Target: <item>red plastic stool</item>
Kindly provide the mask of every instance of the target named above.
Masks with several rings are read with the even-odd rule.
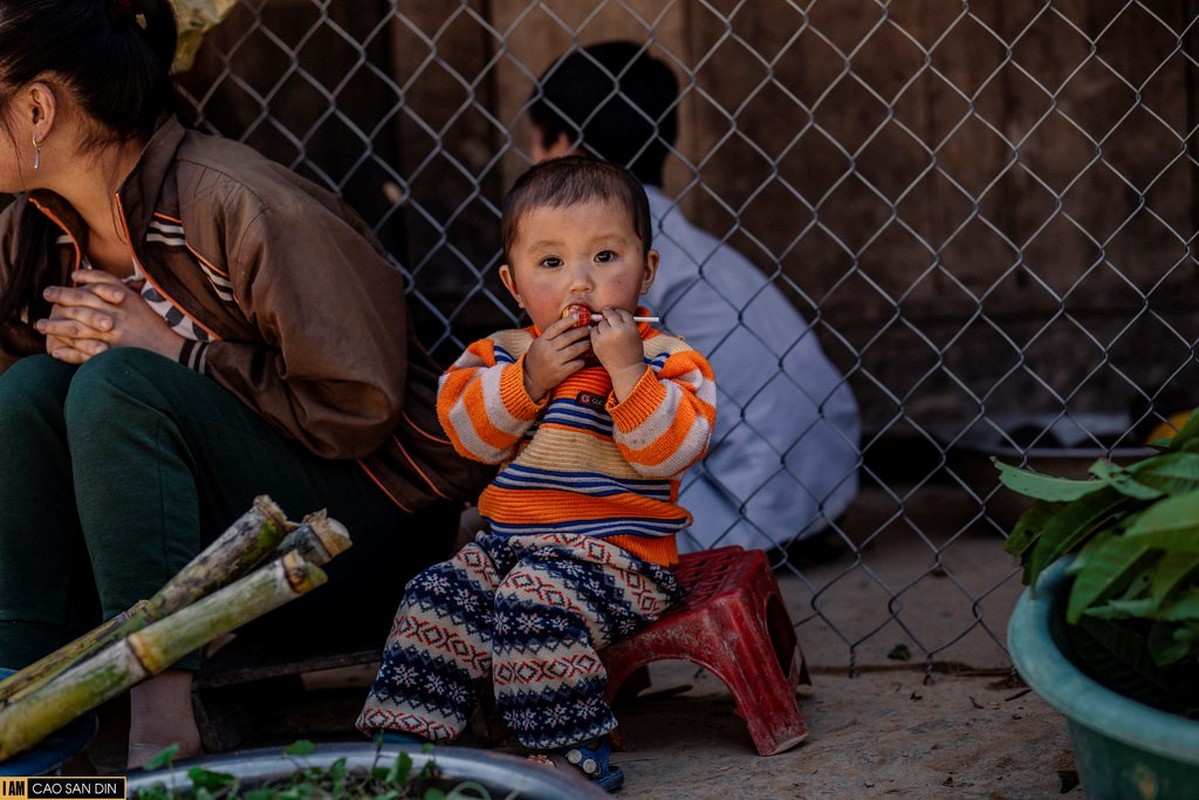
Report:
[[[784,604],[778,584],[763,551],[731,546],[681,556],[677,576],[689,594],[679,606],[631,637],[602,650],[600,654],[609,677],[605,698],[612,703],[624,680],[654,661],[665,659],[686,660],[712,672],[726,685],[760,755],[776,755],[805,740],[808,730],[796,698],[799,683],[811,684],[794,628]]]

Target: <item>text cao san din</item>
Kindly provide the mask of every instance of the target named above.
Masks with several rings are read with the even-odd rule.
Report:
[[[5,786],[5,789],[13,789],[17,790],[2,792],[8,798],[24,796],[30,800],[86,800],[92,798],[103,800],[107,798],[124,798],[126,789],[125,777],[30,777],[19,781],[4,781],[7,783],[24,784],[24,786]]]

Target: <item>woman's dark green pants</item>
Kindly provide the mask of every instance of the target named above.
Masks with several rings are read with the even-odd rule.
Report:
[[[292,520],[322,508],[348,528],[354,545],[328,565],[329,582],[255,623],[261,628],[287,628],[300,619],[308,637],[359,625],[384,637],[406,580],[423,566],[448,556],[457,528],[457,510],[440,505],[414,515],[397,508],[354,461],[324,460],[282,435],[212,379],[148,351],[117,348],[76,367],[42,356],[24,357],[0,376],[0,666],[18,669],[155,592],[251,506],[256,495],[268,494]],[[193,654],[178,665],[193,668],[200,662]]]

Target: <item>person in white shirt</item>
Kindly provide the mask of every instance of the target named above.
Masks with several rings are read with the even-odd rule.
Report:
[[[645,184],[655,226],[653,237],[661,256],[659,274],[643,301],[662,318],[662,328],[682,336],[709,359],[720,378],[718,419],[707,458],[685,476],[678,501],[694,515],[694,525],[679,536],[679,550],[690,551],[732,544],[796,554],[795,543],[814,538],[845,512],[858,490],[860,424],[857,403],[849,383],[825,355],[814,331],[769,276],[729,245],[688,222],[677,202],[662,192],[664,165],[677,137],[678,82],[668,64],[647,54],[646,46],[624,41],[600,43],[566,53],[541,76],[527,109],[534,130],[530,153],[534,162],[580,152],[628,167]]]

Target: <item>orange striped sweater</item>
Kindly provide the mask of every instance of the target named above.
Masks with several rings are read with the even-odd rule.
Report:
[[[709,362],[681,339],[640,324],[647,370],[630,395],[617,404],[606,369],[589,366],[570,376],[538,404],[524,391],[523,356],[538,333],[534,327],[499,332],[472,344],[441,378],[437,413],[457,452],[476,461],[504,465],[479,499],[479,511],[496,535],[579,533],[602,537],[649,561],[670,566],[677,563],[676,533],[691,523],[691,515],[677,504],[679,478],[705,452],[715,419],[716,387]]]

